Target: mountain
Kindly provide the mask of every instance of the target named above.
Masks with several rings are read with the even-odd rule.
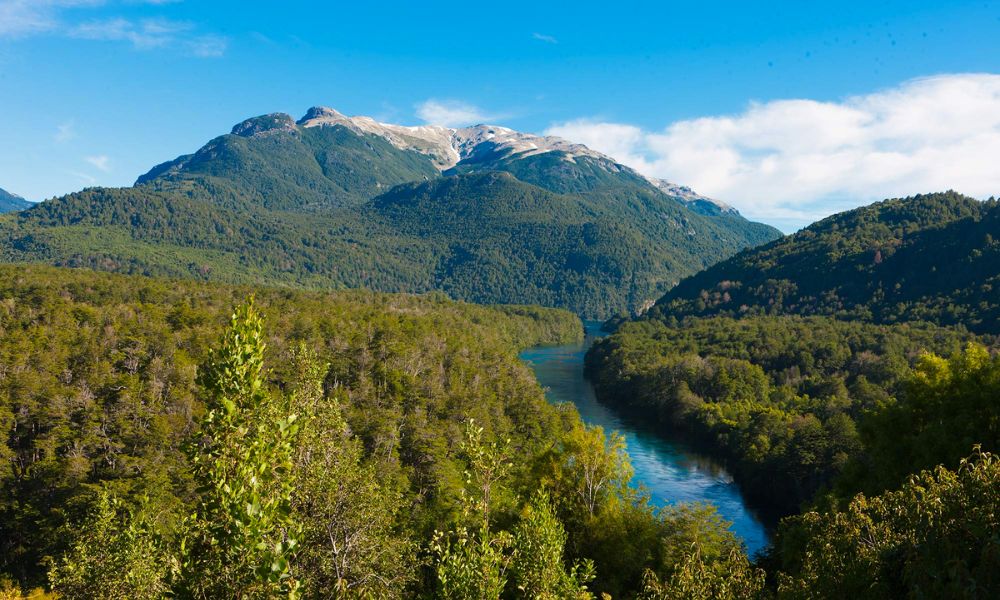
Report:
[[[650,183],[668,195],[674,197],[696,212],[706,215],[739,215],[738,211],[731,206],[721,201],[704,196],[694,191],[689,187],[675,184],[663,179],[649,178]]]
[[[154,167],[127,189],[94,188],[59,198],[0,222],[3,259],[245,283],[268,283],[310,288],[367,287],[378,290],[419,292],[441,289],[460,299],[486,303],[517,302],[563,307],[593,318],[642,309],[682,278],[742,249],[778,238],[778,230],[746,220],[733,210],[704,215],[675,193],[665,192],[635,171],[578,143],[486,125],[457,129],[432,126],[407,127],[380,123],[367,117],[349,117],[329,108],[313,108],[300,120],[278,113],[247,119],[195,152]]]
[[[952,192],[888,200],[832,216],[792,235],[741,253],[688,278],[664,295],[650,312],[652,317],[766,314],[837,315],[884,323],[922,319],[944,325],[962,324],[976,332],[1000,333],[1000,205],[994,200],[983,202]]]
[[[0,213],[4,213],[18,211],[31,207],[34,204],[19,196],[6,191],[0,188]]]
[[[397,184],[436,177],[440,175],[431,158],[421,153],[397,147],[383,137],[342,127],[299,127],[289,115],[272,114],[250,119],[234,126],[231,133],[214,139],[196,152],[157,166],[137,180],[136,185],[167,192],[179,192],[223,205],[309,212],[326,211],[342,207],[359,205]]]

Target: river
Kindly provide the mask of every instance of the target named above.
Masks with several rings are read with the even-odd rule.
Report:
[[[731,522],[734,533],[741,538],[751,556],[768,543],[768,533],[761,521],[746,505],[739,489],[725,469],[714,460],[693,450],[681,442],[669,440],[618,415],[609,408],[597,402],[593,389],[583,374],[583,360],[587,349],[599,333],[600,323],[585,321],[586,337],[584,343],[562,346],[533,348],[522,353],[521,358],[531,366],[538,380],[545,389],[547,399],[552,403],[570,402],[576,406],[584,422],[603,427],[606,432],[616,430],[623,434],[634,471],[632,486],[643,485],[649,492],[656,507],[678,502],[701,501],[715,505],[722,517]]]

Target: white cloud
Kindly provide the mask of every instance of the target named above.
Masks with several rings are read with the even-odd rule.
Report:
[[[97,179],[89,174],[76,171],[68,171],[67,173],[77,178],[82,181],[85,185],[89,186],[93,186],[97,184]]]
[[[191,26],[186,23],[173,22],[161,19],[150,19],[138,21],[118,17],[109,19],[89,21],[72,27],[69,31],[70,36],[82,39],[110,41],[128,41],[137,49],[148,49],[161,47],[173,42],[176,36],[189,30]]]
[[[417,116],[426,122],[432,124],[453,127],[479,124],[496,119],[497,116],[487,114],[476,106],[458,100],[440,100],[430,99],[417,106]]]
[[[130,19],[118,16],[81,21],[78,14],[71,14],[71,9],[97,8],[119,4],[105,0],[0,0],[0,38],[17,38],[46,33],[61,35],[77,39],[130,42],[134,48],[141,50],[169,47],[175,48],[191,56],[204,57],[216,57],[224,54],[228,45],[227,38],[217,35],[198,34],[194,24],[161,18]],[[129,4],[166,5],[180,0],[124,0]]]
[[[613,157],[625,164],[639,168],[646,159],[641,153],[648,135],[638,127],[632,125],[604,122],[596,120],[582,119],[552,126],[546,130],[544,134],[559,136],[576,143],[580,143]]]
[[[551,44],[558,44],[558,40],[553,36],[536,32],[531,35],[533,39]]]
[[[1000,194],[1000,169],[995,158],[1000,155],[1000,74],[954,74],[915,79],[889,89],[832,103],[801,99],[753,103],[737,115],[713,116],[675,122],[654,133],[630,125],[584,120],[553,125],[545,132],[585,143],[645,173],[689,185],[700,192],[732,203],[750,217],[798,225],[844,209],[884,198],[951,189],[980,197]]]
[[[105,155],[98,155],[94,156],[89,156],[85,157],[85,161],[101,171],[106,172],[110,172],[111,168],[111,158]]]
[[[223,56],[228,47],[228,39],[224,37],[215,35],[197,36],[184,42],[185,47],[190,54],[199,57],[205,57],[207,58]]]
[[[64,143],[76,138],[75,123],[71,120],[58,125],[55,133],[53,136],[53,140],[57,143]]]
[[[19,37],[46,32],[55,29],[59,25],[58,16],[61,9],[77,7],[99,6],[103,4],[103,0],[0,0],[0,37]]]

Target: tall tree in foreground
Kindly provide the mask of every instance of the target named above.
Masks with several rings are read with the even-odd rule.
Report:
[[[197,598],[269,598],[298,596],[300,583],[292,577],[290,559],[298,544],[299,528],[292,517],[293,469],[294,440],[298,430],[297,416],[290,414],[288,400],[270,395],[264,388],[263,367],[265,346],[261,317],[251,300],[236,310],[218,348],[212,351],[199,371],[198,382],[204,391],[207,411],[189,450],[199,496],[196,511],[187,524],[189,530],[182,548],[181,595]]]
[[[496,600],[502,597],[548,600],[591,600],[593,596],[586,586],[595,576],[593,561],[579,561],[567,570],[565,558],[567,534],[546,492],[538,491],[525,506],[513,530],[491,531],[492,521],[507,497],[505,482],[512,468],[509,440],[488,442],[483,439],[483,430],[470,419],[462,449],[469,466],[466,476],[466,490],[463,495],[463,518],[474,527],[459,526],[448,534],[436,530],[431,546],[438,586],[437,597],[447,600]]]
[[[585,585],[595,577],[593,562],[588,559],[577,563],[567,570],[564,560],[567,533],[556,515],[548,494],[539,490],[522,512],[521,519],[514,531],[514,547],[515,559],[512,566],[513,579],[521,596],[538,600],[561,600],[565,599],[582,600],[593,598]]]

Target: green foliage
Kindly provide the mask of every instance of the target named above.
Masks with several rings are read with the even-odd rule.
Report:
[[[96,484],[123,500],[147,495],[165,535],[172,540],[184,517],[197,512],[196,484],[183,446],[205,414],[207,397],[195,384],[197,365],[207,361],[208,350],[223,332],[232,308],[250,293],[246,288],[141,278],[38,266],[0,266],[0,513],[0,569],[25,590],[45,583],[47,557],[57,560],[70,548],[65,526],[84,522],[80,508]],[[436,524],[448,522],[459,499],[466,465],[458,456],[465,421],[474,416],[488,440],[509,439],[518,456],[513,478],[527,482],[541,457],[579,418],[548,405],[530,370],[516,358],[520,348],[546,343],[569,343],[582,335],[579,319],[569,313],[535,307],[486,307],[452,302],[439,295],[413,296],[355,292],[317,293],[257,288],[255,304],[268,323],[263,390],[279,411],[303,387],[293,351],[304,343],[328,369],[320,387],[321,405],[335,400],[362,457],[356,470],[344,448],[323,448],[365,493],[333,490],[331,479],[316,478],[309,492],[350,499],[361,514],[375,514],[373,535],[382,536],[382,523],[391,523],[382,560],[387,561],[407,545],[426,543]],[[303,521],[302,536],[322,525]],[[352,564],[373,565],[370,552]],[[299,436],[312,436],[303,416]],[[345,509],[316,515],[355,514]]]
[[[466,435],[461,447],[468,464],[462,501],[463,520],[478,522],[474,532],[461,525],[451,532],[435,531],[430,547],[437,577],[438,596],[444,600],[462,600],[467,599],[498,600],[508,583],[507,570],[515,556],[512,547],[513,540],[511,534],[505,531],[491,533],[491,513],[496,495],[501,495],[501,485],[511,471],[509,440],[489,442],[483,441],[483,429],[470,419],[466,425]]]
[[[700,504],[669,506],[656,512],[646,502],[617,502],[604,508],[587,525],[577,537],[577,555],[593,559],[598,577],[593,586],[597,592],[607,593],[616,598],[632,598],[642,594],[652,581],[669,582],[685,569],[695,569],[694,564],[703,564],[717,572],[721,581],[727,574],[729,569],[722,564],[741,556],[746,562],[746,556],[741,544],[730,529],[730,524],[720,517],[713,506]],[[713,585],[706,579],[706,589]],[[684,584],[694,586],[697,582]]]
[[[314,353],[303,346],[297,350],[294,357],[299,375],[294,385],[292,403],[296,413],[302,415],[302,432],[297,441],[293,503],[294,519],[302,526],[301,545],[295,559],[294,570],[303,582],[303,595],[308,598],[400,598],[407,585],[413,582],[416,569],[417,544],[395,531],[395,525],[404,508],[402,494],[388,482],[380,482],[373,465],[364,463],[364,449],[360,441],[351,435],[349,427],[342,417],[340,403],[336,397],[324,398],[321,384],[327,370],[317,360]]]
[[[831,216],[787,237],[741,253],[681,282],[664,296],[650,312],[655,318],[716,315],[736,316],[770,314],[828,315],[886,323],[920,320],[946,325],[960,325],[980,333],[1000,333],[1000,304],[996,290],[1000,282],[1000,205],[995,201],[980,202],[953,192],[889,200]]]
[[[480,532],[483,537],[489,537],[491,512],[497,496],[501,492],[500,483],[508,477],[513,466],[511,460],[509,439],[487,442],[483,440],[483,428],[475,425],[474,418],[467,422],[466,436],[460,447],[469,467],[465,472],[465,489],[462,493],[469,494],[462,506],[470,516],[479,516]]]
[[[148,514],[149,506],[130,508],[105,490],[99,490],[85,521],[69,532],[73,537],[69,550],[50,568],[48,575],[50,585],[60,598],[68,600],[128,600],[159,599],[167,596],[169,590],[167,576],[171,568],[171,557],[154,530],[153,515]]]
[[[291,509],[294,480],[292,475],[294,446],[299,425],[287,402],[272,396],[265,391],[263,375],[265,348],[261,317],[251,299],[236,310],[218,348],[209,352],[207,360],[199,370],[198,383],[206,394],[206,413],[190,447],[189,455],[199,498],[196,512],[185,525],[181,584],[187,594],[194,598],[231,596],[239,598],[297,597],[300,583],[294,578],[289,560],[297,550],[300,531]]]
[[[511,542],[509,534],[502,532],[492,537],[474,536],[466,527],[459,527],[453,532],[435,532],[430,548],[434,561],[438,587],[437,596],[443,600],[499,600],[507,584],[507,571],[511,557],[509,549]]]
[[[563,441],[564,462],[560,474],[561,480],[556,480],[555,485],[563,485],[573,497],[574,510],[591,517],[598,513],[599,508],[627,494],[627,487],[633,473],[625,448],[624,436],[616,431],[606,436],[601,426],[584,426],[569,433]]]
[[[597,342],[587,356],[587,370],[601,399],[627,411],[656,421],[665,431],[681,431],[703,446],[726,459],[751,499],[780,513],[789,514],[841,475],[862,449],[856,421],[902,391],[910,373],[910,366],[923,351],[956,352],[971,334],[926,324],[877,325],[818,317],[768,317],[687,319],[675,326],[656,320],[625,323],[616,333]]]
[[[512,567],[513,582],[522,596],[540,600],[588,599],[593,597],[587,591],[586,584],[595,577],[593,562],[588,560],[575,564],[567,571],[564,561],[564,551],[567,540],[567,535],[555,512],[548,494],[544,492],[538,492],[522,512],[521,518],[514,531],[514,561]]]
[[[554,510],[548,494],[538,490],[523,509],[512,531],[495,531],[490,527],[501,507],[496,499],[505,497],[512,467],[509,441],[486,442],[483,438],[483,429],[470,420],[467,424],[465,440],[461,447],[467,461],[466,488],[462,498],[462,521],[476,523],[473,529],[461,524],[448,532],[435,531],[430,547],[437,584],[437,597],[444,599],[499,599],[505,592],[519,598],[559,599],[566,598],[591,599],[586,584],[595,577],[593,565],[589,560],[580,561],[567,571],[563,558],[568,535]]]
[[[688,553],[668,581],[662,583],[654,571],[646,571],[642,593],[638,596],[639,600],[748,600],[768,597],[765,585],[765,570],[753,567],[743,552],[734,550],[722,560],[707,561],[697,548]]]
[[[825,513],[809,512],[788,522],[781,539],[786,573],[780,579],[779,598],[995,598],[1000,592],[1000,461],[994,455],[977,451],[970,459],[962,460],[957,472],[939,467],[912,477],[901,489],[870,498],[858,494],[844,510]]]
[[[941,465],[954,467],[970,446],[977,445],[991,453],[1000,449],[1000,356],[990,354],[986,347],[970,343],[963,352],[956,353],[948,360],[932,354],[925,354],[918,360],[911,378],[897,400],[888,402],[866,418],[861,429],[866,452],[862,467],[864,474],[854,484],[866,490],[877,491],[894,488],[911,473]]]

